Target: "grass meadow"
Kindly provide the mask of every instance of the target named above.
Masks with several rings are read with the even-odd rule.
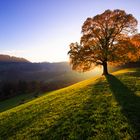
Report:
[[[126,69],[114,73],[105,77],[104,76],[92,78],[65,88],[52,92],[31,101],[27,103],[20,105],[16,107],[0,113],[0,140],[24,140],[22,139],[30,140],[68,140],[93,140],[138,140],[140,137],[140,69]]]

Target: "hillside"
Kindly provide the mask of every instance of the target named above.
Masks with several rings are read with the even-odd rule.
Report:
[[[0,139],[3,140],[13,139],[17,140],[26,139],[42,139],[46,140],[47,139],[51,140],[72,139],[82,140],[89,139],[100,139],[113,140],[117,139],[126,140],[138,140],[140,137],[140,76],[140,69],[125,69],[112,74],[106,77],[98,77],[90,79],[68,87],[63,89],[58,90],[50,93],[32,101],[9,110],[2,113],[0,113]]]
[[[48,62],[44,63],[21,63],[23,62],[18,63],[8,62],[10,63],[4,62],[0,62],[0,81],[16,81],[20,80],[25,81],[46,81],[54,79],[59,76],[66,74],[74,74],[79,75],[79,77],[84,74],[82,74],[74,71],[73,72],[68,62],[49,63]],[[93,73],[94,76],[97,72],[86,72],[88,73],[86,74],[90,73],[89,74]]]
[[[29,62],[27,59],[18,57],[12,56],[1,54],[0,55],[0,62],[20,62],[24,63],[22,62],[26,63],[24,62]]]

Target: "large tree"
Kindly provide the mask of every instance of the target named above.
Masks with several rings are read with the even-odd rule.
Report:
[[[80,44],[76,43],[71,43],[70,46],[70,50],[68,53],[70,57],[70,62],[74,70],[83,71],[87,71],[94,68],[94,67],[98,65],[102,65],[103,67],[103,75],[107,75],[108,73],[107,64],[119,65],[125,63],[132,61],[136,61],[139,57],[138,52],[138,47],[136,42],[134,42],[138,40],[139,35],[135,35],[137,34],[137,20],[131,14],[127,14],[125,11],[116,9],[118,10],[110,11],[112,10],[107,10],[103,13],[99,15],[97,15],[92,18],[87,18],[82,27],[82,34],[80,42]]]

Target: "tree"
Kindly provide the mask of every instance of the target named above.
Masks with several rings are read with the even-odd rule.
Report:
[[[70,59],[70,65],[71,63],[73,69],[79,71],[87,71],[92,69],[96,66],[100,65],[103,66],[103,75],[107,75],[108,73],[108,63],[114,65],[118,65],[126,63],[132,61],[136,61],[139,57],[138,52],[138,48],[134,40],[138,40],[137,37],[137,20],[131,14],[127,14],[125,11],[116,9],[118,10],[110,11],[112,10],[107,10],[103,13],[99,15],[97,15],[92,18],[87,18],[82,27],[82,34],[80,42],[80,44],[76,43],[71,43],[70,46],[70,51],[68,52]]]

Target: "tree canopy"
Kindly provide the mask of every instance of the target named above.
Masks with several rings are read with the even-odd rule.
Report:
[[[95,16],[91,18],[87,18],[82,27],[82,34],[80,42],[80,44],[76,42],[77,43],[71,43],[70,46],[70,51],[68,52],[70,59],[70,65],[71,63],[73,69],[79,71],[87,71],[92,69],[96,66],[98,65],[102,65],[103,67],[103,73],[104,75],[108,74],[107,65],[108,63],[112,65],[118,65],[126,63],[131,61],[135,61],[139,59],[140,34],[137,34],[137,21],[133,15],[131,14],[127,14],[125,11],[117,9],[112,11],[111,10],[107,10],[101,14]]]

